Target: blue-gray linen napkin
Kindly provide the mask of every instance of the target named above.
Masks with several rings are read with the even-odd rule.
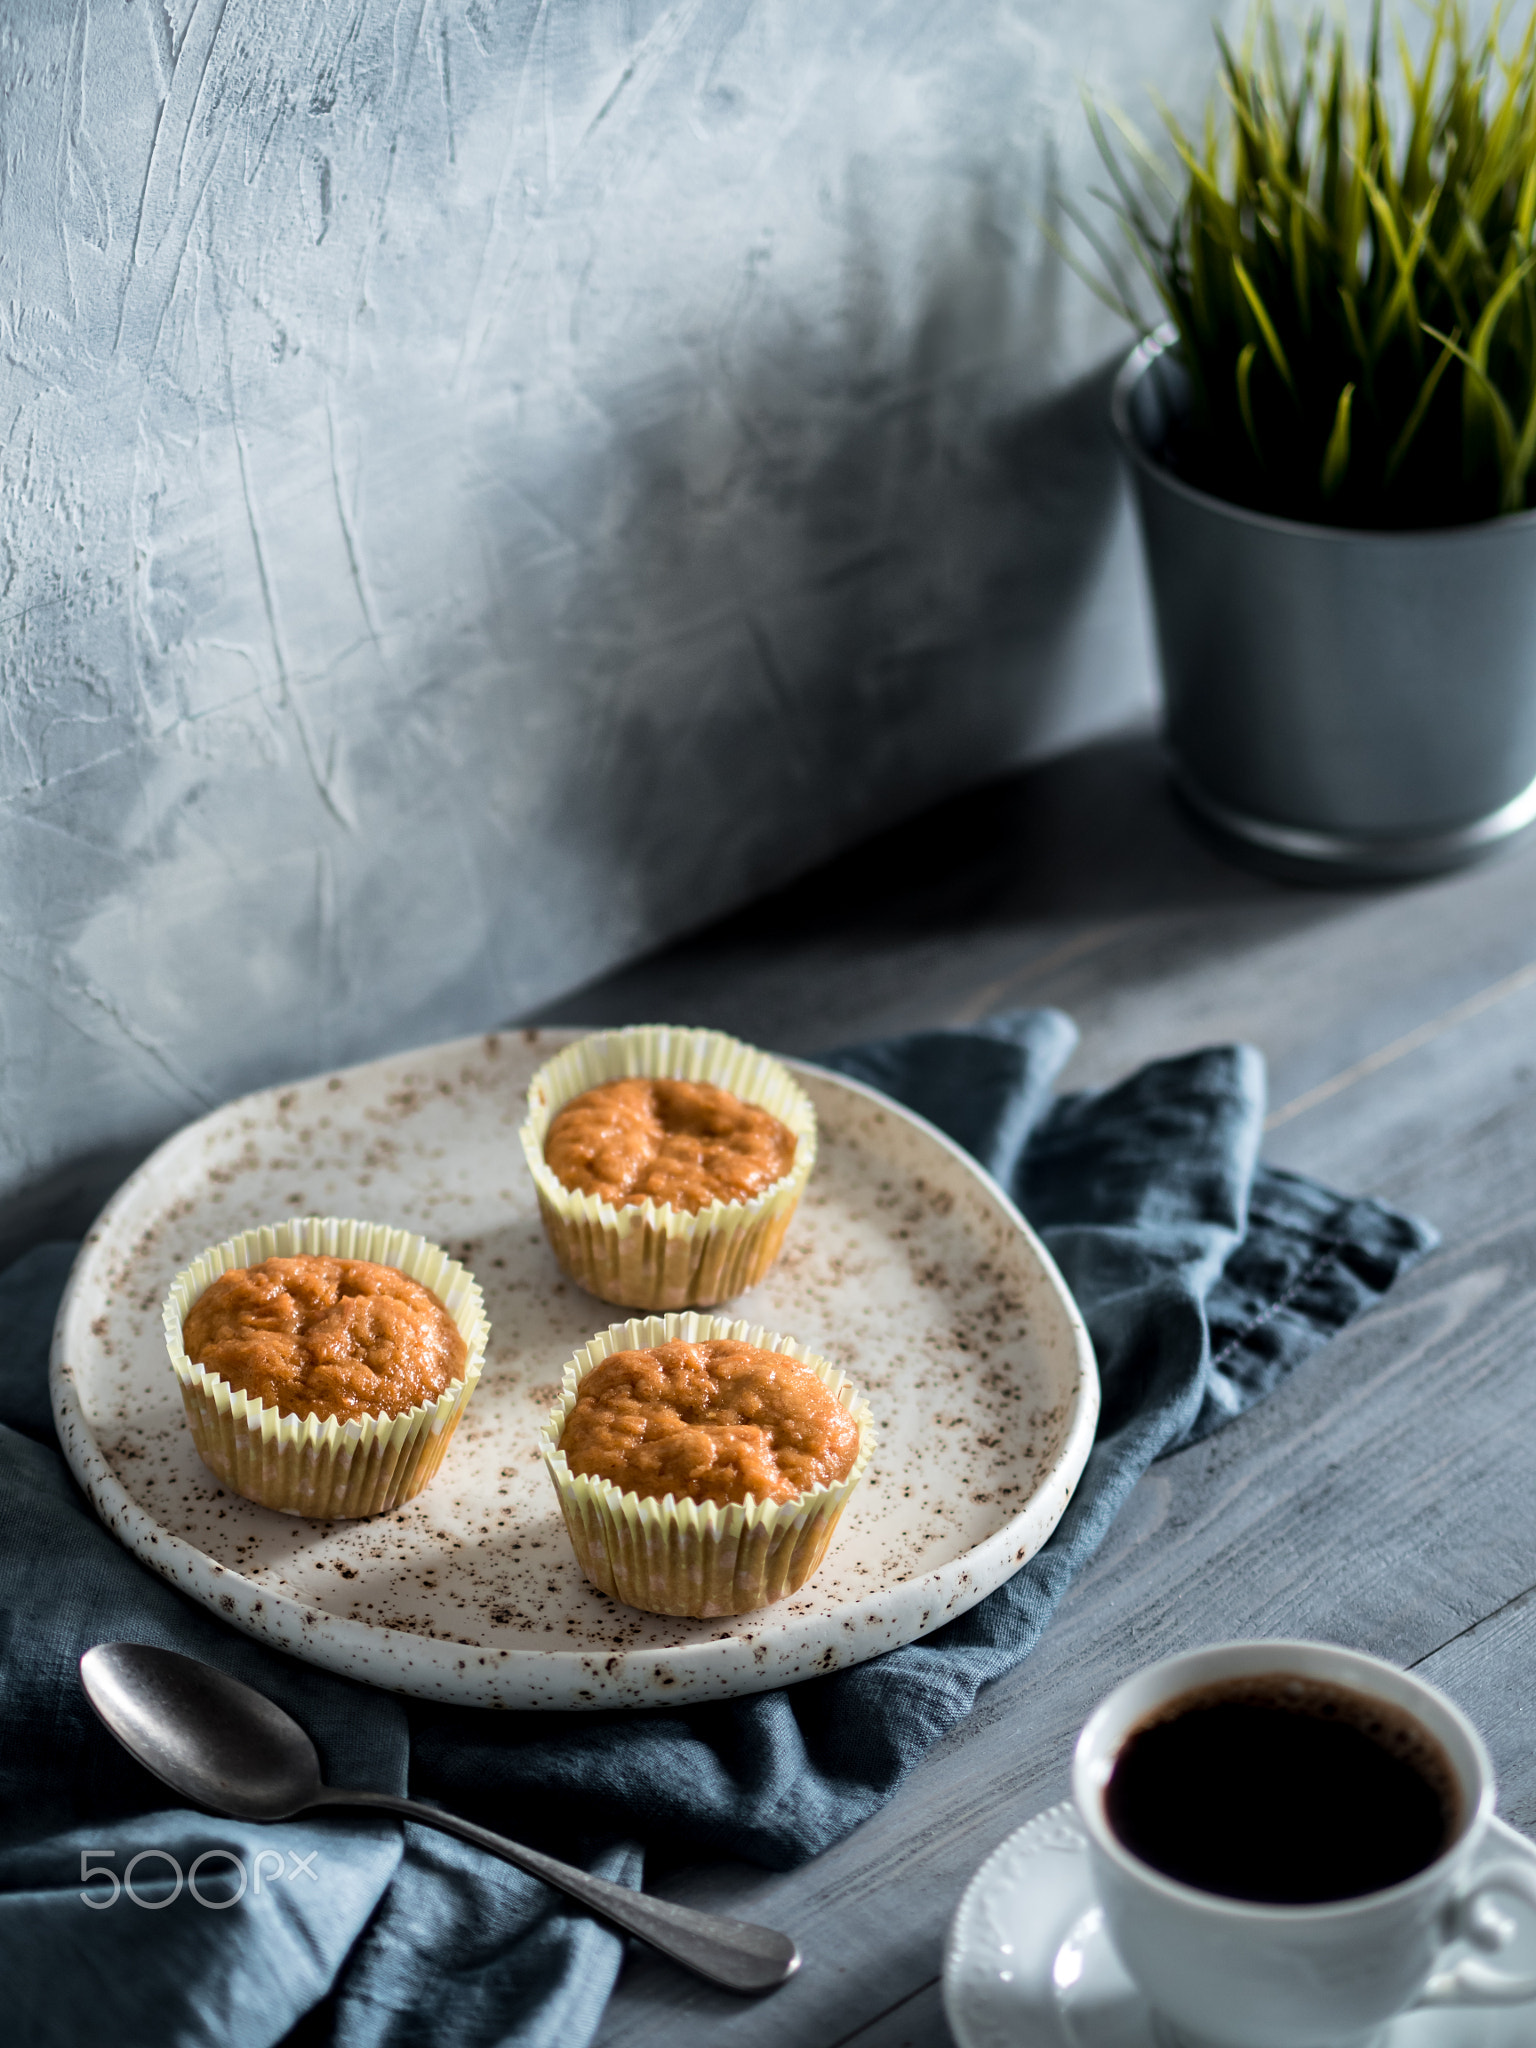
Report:
[[[1259,1399],[1436,1242],[1425,1223],[1257,1163],[1265,1078],[1255,1050],[1224,1046],[1147,1066],[1115,1089],[1051,1098],[1076,1032],[1060,1013],[1032,1010],[965,1032],[931,1032],[849,1049],[826,1063],[902,1100],[948,1131],[1010,1189],[1057,1259],[1089,1322],[1104,1388],[1099,1435],[1075,1496],[1050,1543],[1003,1588],[929,1637],[848,1671],[723,1705],[645,1713],[501,1714],[416,1703],[320,1673],[238,1635],[138,1563],[97,1522],[57,1450],[45,1390],[48,1335],[74,1246],[40,1246],[0,1278],[0,1941],[9,2037],[43,2048],[108,2037],[116,2048],[265,2048],[284,2039],[349,2048],[582,2048],[595,2029],[621,1962],[622,1941],[499,1861],[415,1825],[321,1817],[261,1828],[180,1809],[98,1726],[79,1689],[77,1659],[101,1639],[141,1639],[207,1659],[269,1693],[311,1730],[330,1783],[412,1792],[638,1885],[646,1854],[744,1857],[780,1869],[817,1854],[877,1809],[929,1747],[967,1715],[981,1686],[1020,1662],[1150,1460],[1195,1441]]]

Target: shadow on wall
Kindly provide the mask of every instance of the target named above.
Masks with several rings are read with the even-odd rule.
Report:
[[[1063,386],[1061,364],[1098,346],[1059,314],[1060,265],[1012,240],[1021,208],[968,165],[960,199],[934,207],[921,249],[886,258],[856,161],[832,246],[758,299],[749,260],[724,303],[680,290],[643,335],[646,305],[598,270],[555,309],[536,293],[515,296],[472,391],[424,383],[414,341],[387,360],[394,383],[345,391],[340,425],[277,394],[242,427],[249,523],[266,534],[262,585],[289,638],[276,682],[253,658],[219,696],[224,615],[188,571],[173,653],[158,649],[150,681],[189,703],[163,731],[143,729],[128,691],[121,747],[30,800],[48,828],[74,827],[80,878],[62,916],[55,856],[25,913],[41,956],[28,1012],[8,1008],[29,1082],[0,1195],[0,1261],[30,1240],[80,1230],[114,1184],[171,1127],[242,1090],[492,1024],[754,899],[884,826],[1140,706],[1146,682],[1139,605],[1106,409],[1112,363]],[[163,511],[158,577],[175,573],[213,495],[199,474],[175,472],[185,497]],[[546,351],[547,329],[605,298],[613,311],[601,347]],[[265,617],[231,541],[222,605],[259,647]],[[116,689],[123,658],[102,605],[101,672]],[[128,862],[116,863],[112,835],[143,819]]]
[[[486,424],[451,512],[457,544],[479,563],[461,612],[443,606],[423,640],[406,721],[374,722],[363,789],[386,786],[402,730],[453,769],[453,799],[399,851],[457,877],[486,927],[396,1020],[395,1044],[419,1042],[524,1010],[749,901],[897,818],[1145,709],[1148,668],[1139,576],[1107,419],[1112,360],[1068,381],[1062,365],[1105,347],[1105,326],[1062,311],[1062,267],[1024,204],[984,169],[921,191],[928,211],[911,247],[892,246],[899,195],[870,199],[871,168],[854,156],[829,229],[800,263],[739,258],[668,282],[677,300],[664,327],[643,335],[604,312],[634,288],[627,256],[604,243],[559,310],[574,347],[539,388],[494,390],[489,368],[462,397],[465,412]],[[547,355],[539,307],[509,297],[483,356],[497,371]],[[401,505],[428,450],[420,432],[386,478]]]
[[[495,906],[497,868],[543,877],[552,894],[543,932],[530,933],[527,903],[512,892],[488,914],[495,936],[455,983],[429,991],[421,1013],[397,1018],[386,1043],[397,1046],[474,1028],[519,1008],[529,949],[551,948],[534,987],[585,980],[591,956],[624,958],[736,908],[897,819],[1053,745],[1075,684],[1067,654],[1115,517],[1119,486],[1105,409],[1113,364],[956,444],[953,385],[918,377],[829,396],[824,367],[779,359],[746,404],[760,426],[772,418],[768,449],[702,506],[673,422],[627,437],[626,515],[570,598],[582,643],[572,685],[585,704],[585,737],[561,748],[541,813],[509,800],[518,829],[485,845],[464,885]],[[76,1234],[167,1128],[159,1104],[126,1142],[80,1150],[0,1202],[0,1265],[32,1241]],[[231,1093],[384,1048],[358,1040],[359,1019],[343,1020],[341,1046],[307,1056],[264,1043],[231,1074],[210,1073],[209,1093]],[[476,727],[490,779],[523,743],[527,707],[504,689],[482,687]],[[808,468],[775,461],[775,452],[808,431],[791,406],[802,375],[841,425]],[[560,972],[562,934],[581,933],[589,950]],[[374,846],[381,865],[405,849]]]
[[[629,441],[630,485],[623,529],[578,585],[571,608],[589,642],[590,723],[555,808],[579,829],[551,828],[571,860],[605,883],[618,953],[681,934],[814,866],[837,850],[956,791],[1143,709],[1146,689],[1136,585],[1104,592],[1129,656],[1087,676],[1076,645],[1123,506],[1107,411],[1115,361],[968,437],[943,418],[958,402],[952,383],[911,376],[824,406],[841,423],[810,462],[776,463],[774,451],[809,428],[778,404],[793,389],[825,394],[825,365],[780,360],[742,403],[767,445],[764,460],[701,506],[689,470],[688,432],[673,421]]]

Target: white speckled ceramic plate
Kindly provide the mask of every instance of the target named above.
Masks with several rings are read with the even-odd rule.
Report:
[[[1045,1541],[1070,1497],[1092,1443],[1098,1383],[1087,1332],[1052,1262],[1002,1192],[939,1132],[872,1091],[813,1068],[797,1067],[821,1120],[819,1162],[776,1269],[731,1311],[795,1336],[859,1380],[880,1425],[880,1448],[817,1575],[793,1598],[742,1618],[698,1621],[647,1615],[606,1600],[578,1571],[535,1440],[565,1359],[621,1314],[563,1281],[543,1237],[517,1134],[531,1072],[574,1033],[544,1029],[464,1040],[252,1096],[205,1116],[163,1145],[114,1196],[85,1242],[58,1315],[52,1366],[54,1412],[68,1460],[105,1522],[140,1558],[234,1624],[326,1668],[414,1695],[505,1708],[644,1706],[728,1697],[847,1665],[922,1635],[992,1591]],[[483,1379],[436,1480],[400,1512],[362,1522],[321,1524],[267,1511],[223,1490],[195,1454],[160,1328],[160,1304],[173,1274],[204,1248],[242,1228],[300,1213],[355,1215],[418,1230],[468,1263],[483,1287],[492,1330]]]

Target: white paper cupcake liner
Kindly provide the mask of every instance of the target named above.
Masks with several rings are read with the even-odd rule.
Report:
[[[572,1545],[584,1574],[608,1596],[649,1612],[700,1617],[743,1614],[794,1593],[818,1568],[847,1502],[864,1473],[878,1441],[869,1410],[856,1386],[839,1369],[783,1334],[724,1318],[687,1313],[627,1321],[599,1333],[564,1368],[561,1395],[540,1432],[540,1448],[558,1496]],[[726,1504],[641,1496],[604,1479],[572,1474],[559,1443],[584,1376],[616,1351],[649,1348],[674,1340],[734,1339],[799,1359],[813,1370],[859,1424],[859,1454],[845,1479],[812,1489],[792,1500]]]
[[[281,1512],[325,1519],[362,1517],[392,1510],[421,1490],[433,1477],[481,1374],[489,1329],[480,1288],[464,1266],[419,1235],[379,1224],[334,1218],[305,1217],[251,1229],[206,1251],[176,1276],[162,1310],[166,1340],[197,1450],[219,1481],[246,1498]],[[429,1289],[446,1308],[468,1347],[463,1373],[436,1399],[398,1414],[346,1419],[283,1414],[188,1358],[183,1341],[183,1323],[193,1304],[220,1274],[274,1257],[304,1254],[368,1261],[395,1268]]]
[[[816,1159],[816,1118],[810,1098],[779,1060],[720,1032],[663,1026],[637,1026],[589,1035],[567,1047],[537,1071],[528,1090],[528,1115],[520,1133],[549,1241],[562,1267],[579,1286],[616,1305],[655,1312],[725,1301],[759,1282],[772,1265]],[[617,1206],[565,1187],[544,1161],[544,1143],[551,1121],[567,1102],[604,1082],[627,1077],[670,1078],[712,1083],[776,1117],[796,1136],[796,1154],[789,1174],[751,1200],[713,1203],[695,1213],[651,1201]]]

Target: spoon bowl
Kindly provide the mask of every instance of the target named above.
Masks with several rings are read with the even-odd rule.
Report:
[[[142,1644],[112,1643],[93,1647],[81,1660],[82,1683],[92,1707],[118,1740],[145,1768],[192,1802],[211,1811],[243,1820],[280,1821],[318,1802],[324,1791],[317,1752],[303,1728],[271,1700],[213,1667],[178,1653]]]

